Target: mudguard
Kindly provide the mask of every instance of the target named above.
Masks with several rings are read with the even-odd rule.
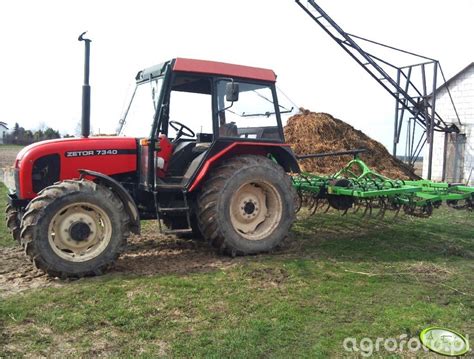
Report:
[[[123,203],[126,211],[131,221],[130,230],[136,234],[140,234],[140,222],[139,213],[135,203],[132,197],[127,191],[119,182],[112,178],[104,174],[94,171],[82,169],[78,170],[81,175],[81,178],[85,176],[90,176],[99,179],[99,183],[102,183],[112,188],[112,189],[117,195]]]
[[[206,157],[201,164],[188,184],[188,192],[192,192],[198,188],[212,167],[221,161],[232,156],[247,154],[253,154],[271,157],[284,168],[286,172],[300,173],[300,169],[296,158],[289,144],[265,142],[230,142],[221,140],[216,142],[206,154]]]

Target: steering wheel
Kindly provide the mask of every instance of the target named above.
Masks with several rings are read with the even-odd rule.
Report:
[[[181,136],[190,137],[192,138],[195,137],[195,133],[188,127],[181,123],[176,121],[169,121],[169,126],[170,126],[176,131],[177,131],[176,137],[174,141],[178,140]]]

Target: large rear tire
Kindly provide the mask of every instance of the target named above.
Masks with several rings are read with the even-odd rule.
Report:
[[[87,180],[68,180],[53,185],[42,190],[37,197],[32,200],[27,207],[21,223],[21,241],[26,253],[38,268],[50,275],[63,278],[99,275],[116,260],[126,246],[126,240],[129,234],[129,218],[124,209],[123,203],[110,189]]]
[[[19,211],[10,205],[7,205],[5,212],[6,216],[6,223],[7,227],[10,231],[14,240],[18,243],[20,243],[20,224],[22,215]]]
[[[294,210],[296,194],[290,179],[281,166],[266,157],[253,155],[242,155],[228,160],[223,164],[215,168],[205,183],[198,199],[198,219],[201,230],[205,238],[219,251],[233,256],[268,252],[279,246],[287,234],[294,220]]]

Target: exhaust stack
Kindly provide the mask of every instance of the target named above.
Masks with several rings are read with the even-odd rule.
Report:
[[[91,103],[90,105],[91,89],[89,83],[89,75],[90,53],[90,46],[91,40],[83,37],[87,32],[83,32],[77,40],[85,42],[85,50],[84,73],[84,83],[82,87],[82,106],[81,129],[81,134],[83,138],[88,138],[90,134],[90,111]]]

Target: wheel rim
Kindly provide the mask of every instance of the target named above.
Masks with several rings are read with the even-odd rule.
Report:
[[[62,258],[72,262],[82,262],[87,261],[96,257],[103,252],[109,243],[112,235],[112,225],[109,217],[102,208],[90,203],[75,203],[64,207],[55,214],[50,223],[48,233],[49,244],[55,253]]]
[[[280,195],[276,189],[272,184],[265,182],[251,182],[243,185],[232,195],[230,206],[230,215],[232,224],[235,230],[243,237],[250,240],[260,240],[266,238],[277,227],[280,222],[282,214],[282,200]]]

